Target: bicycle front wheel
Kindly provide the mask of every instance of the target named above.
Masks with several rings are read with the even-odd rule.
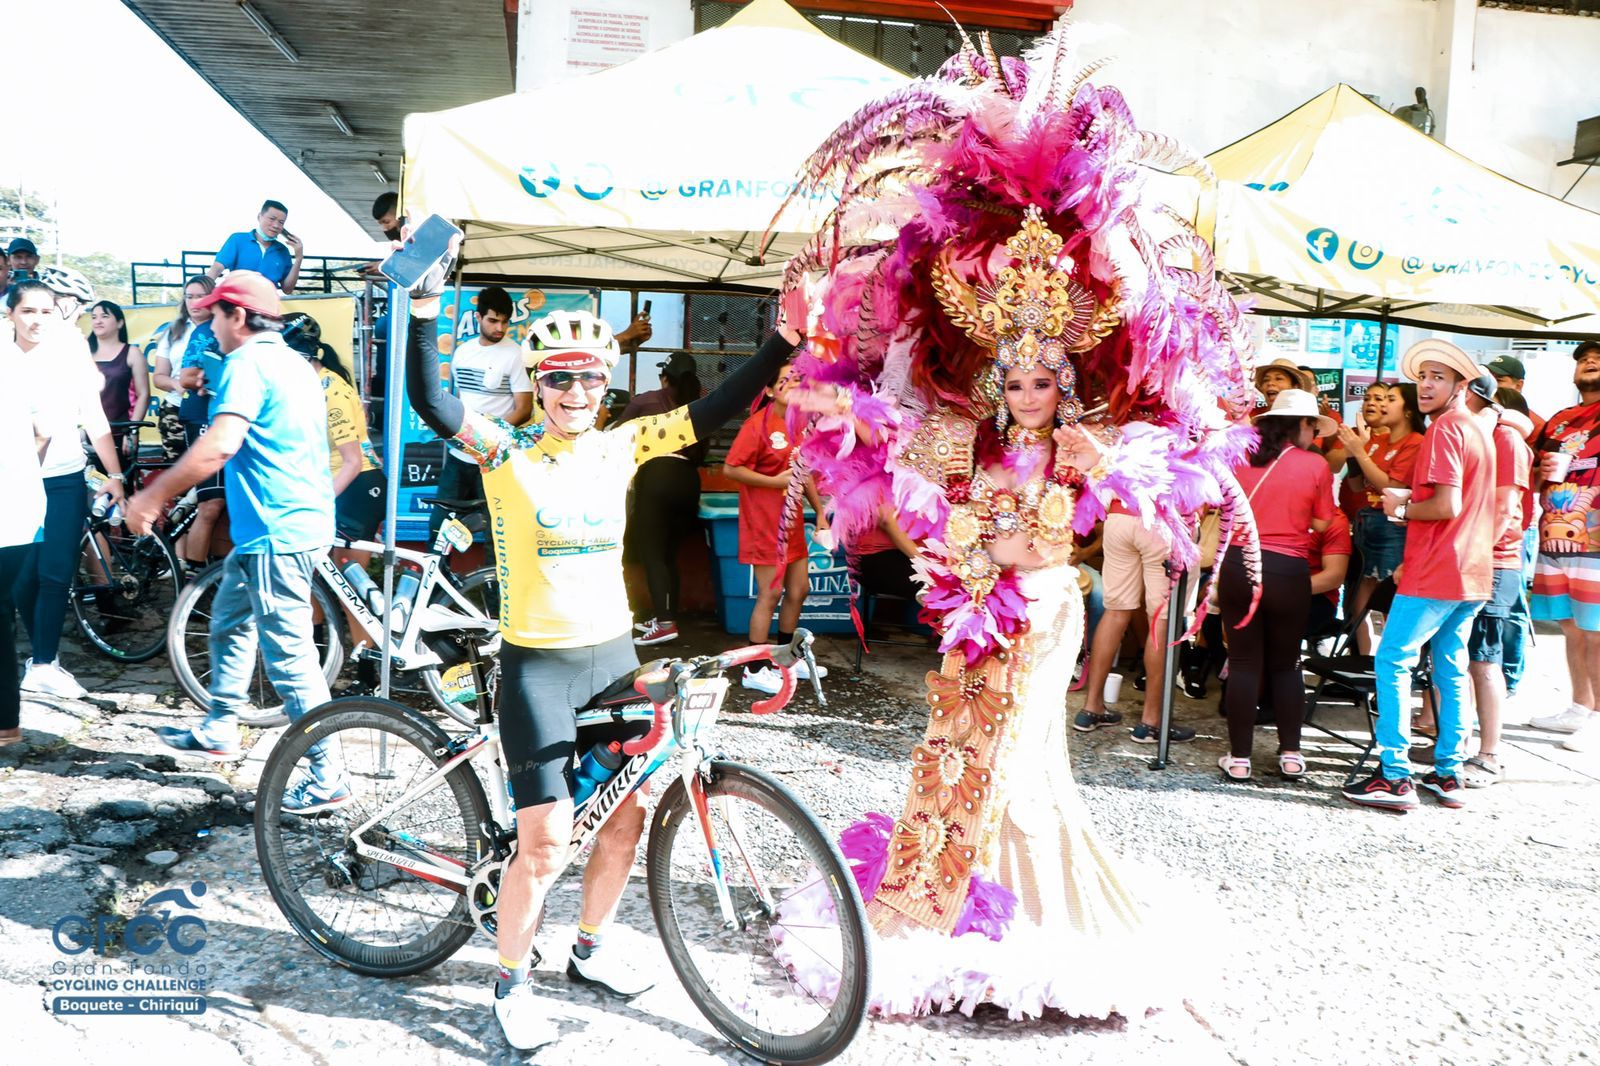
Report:
[[[698,816],[681,779],[666,791],[655,814],[647,849],[647,881],[653,913],[669,960],[692,1000],[716,1029],[747,1053],[768,1062],[799,1064],[827,1062],[845,1050],[865,1019],[870,981],[870,959],[864,909],[857,884],[833,840],[803,804],[775,778],[741,764],[717,761],[704,782],[711,832],[720,852],[720,866],[732,899],[733,922],[725,921]]]
[[[173,674],[185,696],[204,710],[210,706],[209,686],[212,674],[209,639],[212,605],[224,563],[220,561],[205,568],[182,590],[164,633]],[[340,611],[321,583],[313,583],[312,595],[316,618],[311,632],[326,680],[331,685],[343,665],[344,651],[339,628]],[[240,721],[246,725],[263,729],[284,724],[288,720],[258,651],[256,665],[248,685],[250,703],[239,712]]]
[[[82,538],[77,567],[69,593],[77,625],[88,640],[112,659],[129,663],[145,662],[160,653],[165,645],[168,620],[179,594],[183,574],[171,544],[159,531],[137,536],[124,526],[94,521]]]
[[[390,701],[357,697],[332,701],[303,718],[277,742],[264,767],[257,794],[255,831],[260,869],[272,897],[294,930],[319,954],[354,971],[371,976],[399,977],[427,970],[453,955],[475,931],[464,894],[407,869],[358,854],[350,833],[432,775],[447,758],[439,754],[450,741],[440,728],[419,712]],[[456,768],[429,791],[386,815],[364,835],[364,842],[425,864],[444,865],[466,872],[491,853],[482,829],[492,818],[484,790],[469,762]],[[320,743],[327,758],[320,779],[341,781],[353,798],[338,807],[306,818],[284,811],[285,798],[311,773],[310,748]]]

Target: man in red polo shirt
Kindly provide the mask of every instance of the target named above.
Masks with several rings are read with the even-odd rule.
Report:
[[[1413,344],[1402,360],[1402,372],[1417,383],[1419,408],[1432,419],[1416,461],[1409,500],[1385,491],[1384,512],[1409,524],[1396,595],[1375,658],[1378,712],[1376,736],[1381,765],[1370,778],[1345,786],[1343,795],[1356,804],[1401,811],[1417,806],[1408,763],[1410,679],[1423,645],[1431,641],[1434,686],[1440,691],[1435,769],[1419,782],[1448,808],[1466,805],[1460,774],[1469,727],[1465,712],[1469,695],[1467,640],[1474,618],[1492,593],[1495,522],[1495,464],[1488,428],[1468,410],[1463,398],[1467,385],[1480,371],[1458,347],[1436,338]]]

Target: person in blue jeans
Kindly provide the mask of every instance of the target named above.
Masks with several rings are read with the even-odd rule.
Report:
[[[1450,809],[1465,806],[1465,790],[1460,774],[1471,725],[1467,641],[1474,618],[1492,593],[1496,469],[1489,424],[1468,411],[1464,398],[1468,382],[1483,373],[1459,348],[1440,339],[1427,339],[1412,346],[1402,360],[1402,373],[1416,382],[1420,409],[1432,418],[1415,463],[1409,500],[1387,489],[1382,502],[1386,516],[1409,523],[1402,564],[1397,574],[1398,589],[1375,656],[1378,714],[1376,738],[1381,765],[1368,779],[1348,783],[1341,792],[1351,803],[1401,812],[1418,805],[1408,761],[1410,682],[1423,645],[1431,641],[1433,681],[1440,694],[1434,768],[1419,784]]]
[[[225,358],[209,409],[210,427],[172,468],[129,502],[128,523],[137,533],[147,531],[166,501],[223,468],[235,546],[227,557],[213,602],[210,641],[212,667],[211,706],[204,721],[192,728],[157,729],[161,741],[178,752],[220,762],[240,758],[237,711],[248,702],[247,686],[261,648],[268,675],[293,722],[331,698],[312,639],[311,587],[316,563],[329,549],[334,535],[334,504],[322,387],[306,360],[283,343],[281,305],[273,283],[252,271],[231,271],[201,303],[212,310],[211,325]],[[309,774],[294,785],[283,806],[292,813],[310,814],[347,804],[352,797],[335,762],[320,744],[309,752]]]

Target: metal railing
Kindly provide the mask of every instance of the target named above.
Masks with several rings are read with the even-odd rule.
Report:
[[[216,259],[216,253],[185,249],[176,263],[170,260],[133,262],[129,265],[133,304],[177,302],[188,278],[205,272]],[[303,258],[296,286],[296,294],[360,292],[366,287],[366,276],[360,272],[364,266],[373,261],[371,257],[337,257],[308,255]]]

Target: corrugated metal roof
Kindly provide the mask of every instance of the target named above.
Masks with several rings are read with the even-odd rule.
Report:
[[[404,116],[409,112],[444,110],[513,91],[502,5],[495,0],[390,0],[380,3],[317,0],[251,0],[251,4],[298,54],[299,63],[291,63],[242,11],[237,0],[124,0],[125,4],[293,162],[375,236],[369,208],[381,191],[398,188]],[[327,111],[332,103],[352,127],[355,137],[345,137]],[[391,183],[386,187],[373,176],[373,164],[380,165]]]

